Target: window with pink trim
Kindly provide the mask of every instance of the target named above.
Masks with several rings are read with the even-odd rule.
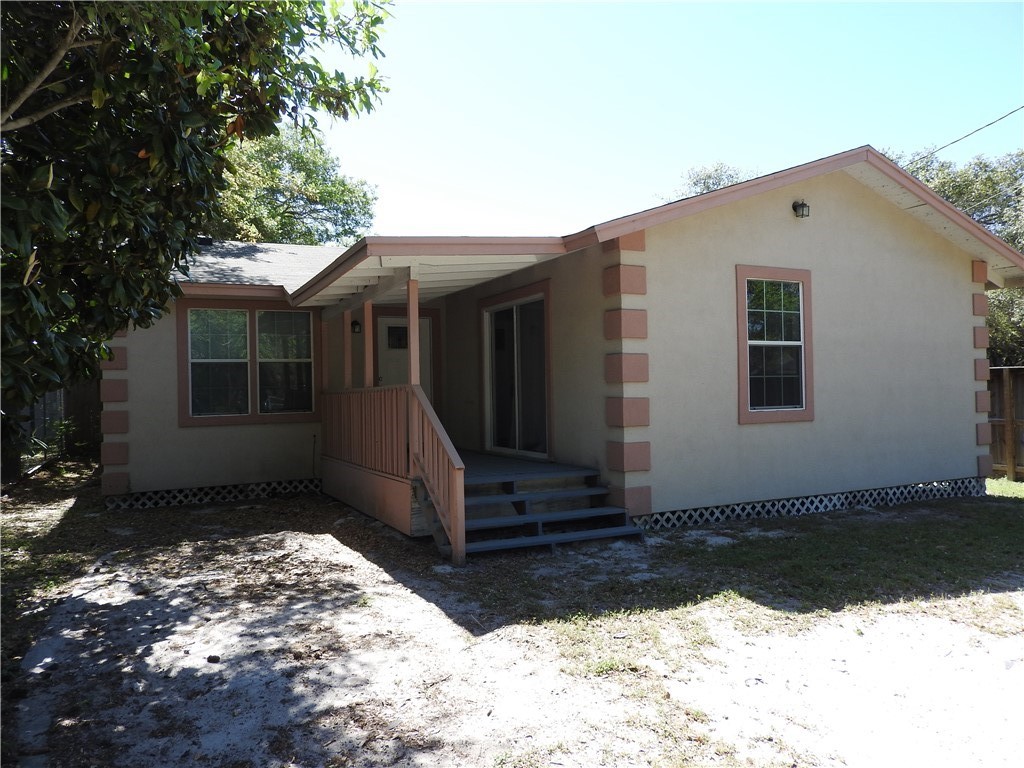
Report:
[[[739,384],[739,423],[744,424],[813,420],[813,389],[810,308],[810,273],[806,270],[737,266],[737,309]]]
[[[181,299],[177,307],[179,355],[178,386],[179,426],[197,426],[314,421],[319,417],[315,388],[320,374],[314,352],[319,344],[319,326],[315,312],[293,309],[281,303],[254,306],[251,302],[230,300],[200,301]]]

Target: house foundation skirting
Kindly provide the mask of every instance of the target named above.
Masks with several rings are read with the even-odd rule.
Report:
[[[105,501],[107,510],[132,509],[139,509],[212,503],[220,503],[303,493],[321,493],[321,480],[317,478],[307,479],[273,481],[245,484],[140,492],[106,497]]]
[[[960,479],[800,497],[767,500],[655,513],[632,518],[634,523],[645,530],[659,530],[692,525],[701,525],[729,520],[793,516],[865,507],[887,507],[912,502],[945,498],[985,496],[985,478],[971,477]]]

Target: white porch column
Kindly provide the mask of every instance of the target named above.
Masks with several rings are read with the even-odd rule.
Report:
[[[420,385],[420,337],[418,279],[408,279],[407,284],[408,349],[409,385]]]

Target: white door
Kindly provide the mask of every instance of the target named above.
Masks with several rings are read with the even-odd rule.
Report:
[[[379,317],[377,327],[377,363],[378,385],[385,386],[409,383],[408,368],[408,318],[388,317]],[[420,318],[420,383],[428,399],[432,401],[432,366],[431,323],[430,318]]]

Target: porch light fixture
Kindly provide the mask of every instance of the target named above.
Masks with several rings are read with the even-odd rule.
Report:
[[[806,218],[810,216],[810,206],[802,200],[798,201],[793,201],[792,207],[794,214],[797,218]]]
[[[352,334],[361,334],[362,330],[362,323],[358,320],[353,320],[350,326]]]

